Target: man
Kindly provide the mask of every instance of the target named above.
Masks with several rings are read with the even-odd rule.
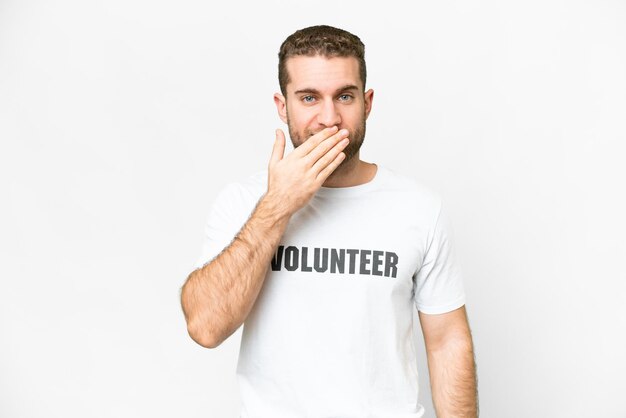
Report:
[[[421,418],[425,410],[418,402],[416,357],[412,336],[412,307],[417,307],[426,346],[434,404],[438,417],[477,417],[477,396],[473,345],[466,314],[463,285],[448,235],[449,227],[438,196],[411,179],[382,166],[360,160],[359,155],[374,94],[365,88],[366,74],[363,43],[351,33],[328,26],[314,26],[297,31],[284,41],[279,51],[279,80],[281,93],[273,97],[281,120],[287,124],[294,150],[285,157],[285,135],[278,129],[268,169],[228,185],[219,193],[207,221],[203,251],[180,296],[190,336],[203,347],[216,348],[244,323],[237,374],[243,404],[241,418],[356,417]]]

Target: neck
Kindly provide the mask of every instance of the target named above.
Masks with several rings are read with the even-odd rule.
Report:
[[[349,187],[367,183],[375,177],[377,171],[377,167],[375,164],[362,161],[359,158],[359,154],[357,153],[348,161],[342,162],[324,182],[323,187],[339,188],[340,187]]]

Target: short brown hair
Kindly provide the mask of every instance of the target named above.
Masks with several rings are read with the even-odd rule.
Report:
[[[319,25],[305,28],[297,31],[284,40],[280,48],[279,53],[278,75],[280,88],[283,95],[286,95],[286,87],[290,80],[286,67],[286,62],[289,57],[298,56],[310,56],[321,55],[328,58],[333,57],[353,57],[357,58],[359,65],[359,74],[365,91],[366,73],[366,66],[364,56],[365,48],[360,38],[344,30],[326,25]]]

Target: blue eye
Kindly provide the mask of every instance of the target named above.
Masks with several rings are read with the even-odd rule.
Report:
[[[305,96],[301,99],[306,103],[311,103],[313,100],[314,99],[313,96]],[[310,99],[312,100],[309,100]]]
[[[352,99],[352,96],[348,94],[342,94],[344,95],[340,95],[339,98],[343,101],[348,101]]]

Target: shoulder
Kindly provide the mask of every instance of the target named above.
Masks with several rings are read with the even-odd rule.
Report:
[[[432,211],[436,213],[440,211],[442,204],[442,198],[440,194],[430,187],[418,180],[414,176],[386,167],[381,167],[386,180],[385,183],[387,189],[394,192],[401,193],[404,197],[406,204],[410,205],[414,205],[418,207],[422,210]]]
[[[242,204],[246,205],[255,204],[261,196],[265,193],[267,185],[267,169],[263,169],[230,181],[220,188],[217,194],[216,201],[224,203],[229,202],[236,204]]]
[[[254,172],[239,180],[237,183],[240,187],[254,194],[264,194],[267,188],[268,170],[269,169],[265,168]]]

